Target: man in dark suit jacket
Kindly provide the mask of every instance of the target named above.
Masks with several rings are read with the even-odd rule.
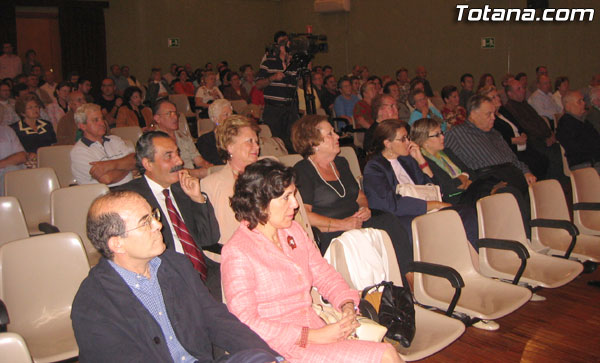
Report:
[[[73,303],[71,316],[76,339],[79,347],[79,357],[81,362],[106,362],[111,361],[146,362],[188,361],[213,362],[212,343],[231,353],[226,362],[273,362],[280,357],[257,335],[230,313],[225,306],[211,297],[186,257],[171,250],[166,250],[160,232],[161,226],[158,213],[137,193],[130,191],[114,191],[94,201],[87,218],[87,231],[93,244],[104,255],[98,265],[91,269],[89,276],[83,281]]]
[[[214,252],[220,252],[218,241],[220,234],[213,208],[208,199],[200,190],[199,180],[191,176],[187,170],[182,170],[183,163],[179,155],[176,143],[165,132],[153,131],[142,135],[138,141],[136,148],[136,157],[137,165],[144,176],[122,185],[117,189],[132,190],[143,196],[150,205],[161,210],[161,218],[163,239],[168,249],[174,249],[178,252],[184,253],[182,242],[173,226],[166,204],[166,198],[163,191],[168,189],[171,200],[189,232],[196,246],[200,249],[208,249]],[[202,252],[207,269],[206,286],[216,298],[220,299],[221,293],[219,264],[205,257]]]

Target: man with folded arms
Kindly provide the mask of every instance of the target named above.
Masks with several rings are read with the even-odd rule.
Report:
[[[149,205],[141,195],[131,191],[120,191],[110,193],[95,200],[90,208],[87,219],[87,233],[93,245],[102,253],[103,257],[82,283],[73,302],[71,316],[76,339],[79,347],[79,359],[83,362],[135,361],[144,362],[213,362],[212,344],[224,349],[230,354],[219,358],[217,362],[254,362],[258,363],[280,361],[284,360],[256,334],[229,312],[225,305],[213,299],[186,257],[171,250],[165,250],[161,232],[160,212]]]

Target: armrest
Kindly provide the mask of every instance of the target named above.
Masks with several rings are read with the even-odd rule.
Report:
[[[527,259],[531,256],[525,246],[518,242],[509,240],[488,238],[483,238],[478,240],[478,244],[479,248],[492,248],[496,249],[507,250],[515,252],[521,260],[521,264],[516,274],[512,283],[516,285],[519,281],[526,267]]]
[[[573,205],[573,209],[576,210],[600,210],[600,203],[590,202],[579,202],[581,203],[576,203]]]
[[[534,219],[530,221],[530,227],[539,227],[548,228],[561,229],[565,230],[572,236],[572,240],[563,257],[567,259],[569,258],[571,253],[575,246],[576,241],[576,237],[579,233],[578,229],[574,224],[569,221],[565,220],[541,219]]]
[[[450,267],[442,265],[418,261],[414,261],[409,264],[408,272],[416,272],[435,276],[447,279],[453,288],[455,288],[455,293],[449,305],[445,314],[448,316],[452,315],[461,293],[461,288],[465,286],[464,282],[460,274],[454,269]]]
[[[44,233],[45,234],[59,233],[60,231],[57,227],[46,222],[43,222],[38,225],[38,229]]]
[[[0,332],[6,332],[7,330],[7,326],[10,322],[7,309],[3,301],[0,298]]]

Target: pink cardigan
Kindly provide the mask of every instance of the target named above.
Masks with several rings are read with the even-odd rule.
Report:
[[[247,229],[247,223],[242,223],[229,241],[222,249],[221,273],[224,292],[229,310],[258,334],[274,349],[288,358],[291,352],[300,349],[298,345],[302,327],[319,328],[326,325],[312,309],[311,287],[315,286],[323,296],[337,308],[345,301],[352,300],[358,305],[359,297],[358,291],[352,290],[338,273],[327,263],[299,224],[294,221],[290,229],[278,230],[283,252],[278,249],[261,232]],[[288,243],[288,236],[292,236],[297,247],[293,250]]]

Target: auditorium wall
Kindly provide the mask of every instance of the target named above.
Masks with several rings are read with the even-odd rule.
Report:
[[[111,0],[109,9],[105,10],[106,18],[108,63],[128,64],[140,78],[145,78],[151,65],[159,65],[166,69],[171,62],[184,63],[190,62],[195,66],[226,59],[235,67],[247,62],[257,66],[267,43],[272,40],[272,34],[279,29],[304,33],[307,25],[312,25],[313,33],[328,35],[329,53],[317,55],[316,64],[332,64],[336,74],[348,73],[353,64],[367,64],[372,74],[392,74],[400,65],[408,68],[412,78],[416,65],[423,64],[428,69],[431,82],[437,91],[446,84],[457,84],[460,74],[471,71],[477,79],[483,72],[492,72],[498,82],[504,73],[525,71],[533,83],[535,67],[540,64],[548,65],[551,76],[570,75],[572,86],[580,87],[586,84],[592,74],[600,72],[597,60],[600,53],[600,42],[593,40],[600,31],[600,9],[596,1],[554,0],[550,1],[551,7],[596,7],[596,14],[593,22],[516,23],[457,22],[456,2],[444,0],[352,0],[352,9],[349,13],[317,14],[313,11],[313,0],[126,0]],[[526,0],[498,0],[492,1],[473,0],[466,2],[472,9],[490,3],[497,7],[526,7]],[[480,43],[482,37],[494,37],[495,49],[482,49]],[[170,36],[181,38],[181,48],[167,48],[167,40]]]

